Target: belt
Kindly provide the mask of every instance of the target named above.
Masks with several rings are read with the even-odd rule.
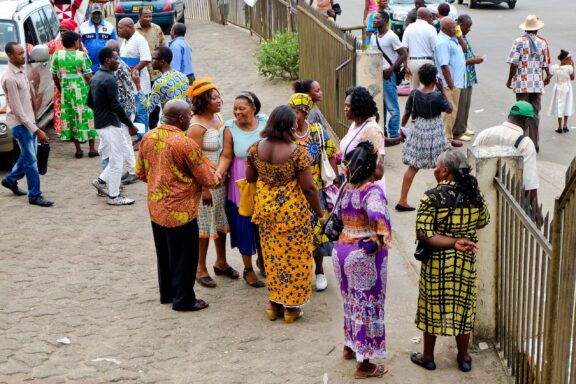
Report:
[[[82,78],[83,76],[84,75],[76,74],[62,74],[60,75],[62,79],[67,78]]]
[[[433,60],[433,57],[409,57],[410,60]]]

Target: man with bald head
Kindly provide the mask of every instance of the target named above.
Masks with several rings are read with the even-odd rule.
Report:
[[[134,22],[129,18],[122,18],[118,24],[118,35],[125,39],[120,48],[120,57],[131,69],[132,75],[141,79],[142,88],[142,92],[145,96],[151,93],[151,87],[150,77],[147,66],[152,60],[150,50],[146,39],[135,30]],[[135,100],[136,113],[134,122],[144,124],[146,131],[148,130],[148,113],[142,101],[142,95],[137,93]]]
[[[431,25],[433,18],[432,12],[425,7],[419,7],[417,11],[417,20],[408,26],[403,35],[402,44],[408,51],[408,58],[406,67],[406,73],[411,76],[411,89],[417,89],[420,85],[418,71],[421,66],[427,63],[434,64],[434,52],[436,43],[437,35],[436,29]]]
[[[452,113],[443,113],[443,119],[447,141],[456,147],[462,146],[462,141],[454,139],[453,130],[457,115],[460,94],[460,90],[465,87],[466,67],[466,62],[463,50],[458,40],[455,35],[456,22],[450,18],[443,18],[441,21],[441,31],[439,32],[435,49],[435,63],[438,70],[438,76],[442,81],[446,95],[453,107]],[[469,140],[469,137],[462,137]]]
[[[137,162],[137,174],[140,179],[148,184],[148,204],[156,250],[161,303],[172,303],[172,309],[178,311],[199,311],[209,306],[206,302],[195,297],[194,288],[198,260],[199,236],[197,221],[198,208],[200,203],[202,188],[215,188],[221,181],[212,173],[210,160],[205,157],[196,142],[183,133],[188,129],[192,115],[190,107],[184,100],[171,100],[165,104],[161,125],[149,131],[142,140]]]

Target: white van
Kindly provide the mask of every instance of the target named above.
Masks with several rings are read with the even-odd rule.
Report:
[[[32,93],[32,100],[38,126],[42,128],[46,127],[53,119],[53,112],[52,108],[54,94],[52,76],[50,72],[49,57],[45,44],[55,39],[59,32],[59,23],[53,8],[49,0],[18,0],[14,1],[0,1],[0,77],[7,70],[8,59],[5,53],[5,45],[9,42],[17,42],[26,47],[27,55],[26,71],[30,82]],[[6,97],[0,86],[0,153],[13,151],[13,143],[11,131],[6,124]]]

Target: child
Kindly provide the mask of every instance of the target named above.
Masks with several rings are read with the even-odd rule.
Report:
[[[574,63],[569,52],[562,49],[558,59],[560,61],[560,65],[556,64],[550,67],[550,71],[556,80],[553,91],[553,95],[548,114],[551,116],[553,113],[557,114],[558,120],[558,128],[555,132],[559,133],[568,132],[568,117],[572,115],[573,98],[573,94],[571,82],[575,78],[574,69]]]

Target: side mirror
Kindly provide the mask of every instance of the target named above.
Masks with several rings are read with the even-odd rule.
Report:
[[[29,55],[30,62],[46,62],[50,60],[50,55],[48,47],[45,45],[38,45],[33,47]]]

